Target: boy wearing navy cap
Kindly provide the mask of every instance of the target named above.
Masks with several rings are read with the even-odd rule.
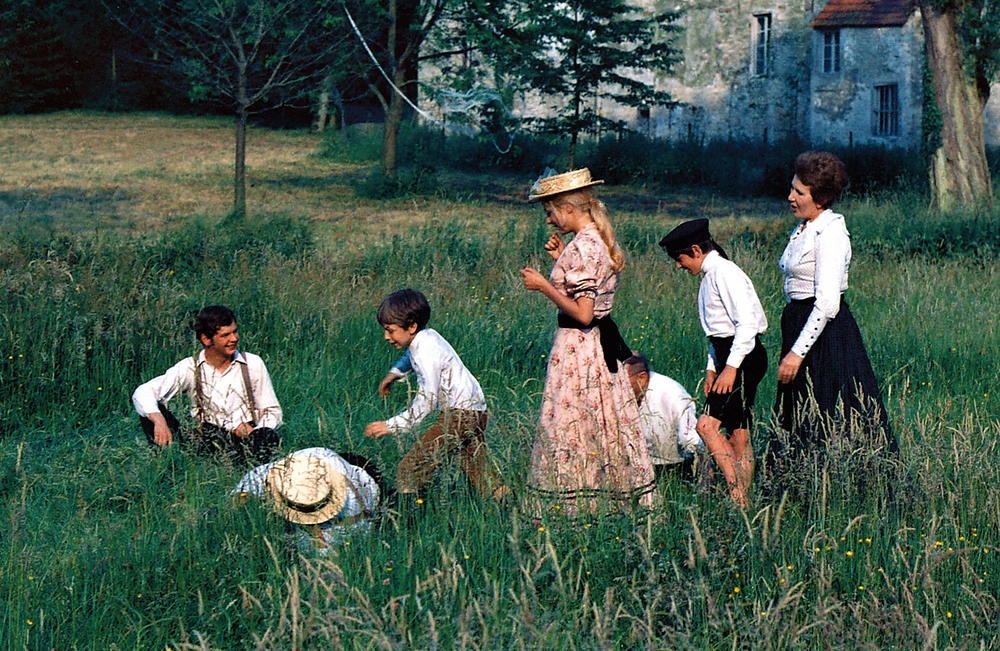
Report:
[[[766,372],[767,356],[758,336],[767,329],[767,321],[752,282],[711,237],[707,218],[684,222],[666,235],[659,243],[675,262],[677,269],[684,269],[692,275],[703,274],[698,296],[699,317],[704,331],[710,342],[704,390],[706,398],[705,413],[700,416],[696,428],[727,482],[732,500],[743,509],[748,505],[748,492],[752,478],[754,461],[749,435],[757,387]],[[723,427],[729,432],[728,440],[720,431]]]

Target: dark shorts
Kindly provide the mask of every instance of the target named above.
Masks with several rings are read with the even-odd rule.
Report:
[[[721,421],[721,426],[731,432],[736,429],[750,429],[753,421],[753,409],[758,386],[766,372],[768,363],[766,352],[758,337],[754,348],[743,360],[737,372],[732,391],[727,394],[709,393],[704,413]],[[712,337],[710,340],[719,366],[723,366],[729,354],[733,341],[733,337]]]

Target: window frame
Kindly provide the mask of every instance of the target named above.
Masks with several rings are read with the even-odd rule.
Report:
[[[874,137],[887,138],[895,138],[900,136],[900,123],[901,113],[898,82],[874,85],[872,92],[872,133]]]
[[[822,72],[828,74],[833,74],[841,72],[841,29],[827,29],[821,31],[822,65]]]
[[[752,27],[752,42],[753,54],[751,66],[751,75],[763,77],[768,75],[771,71],[770,61],[771,55],[771,44],[773,28],[773,14],[769,13],[753,14],[754,20]]]

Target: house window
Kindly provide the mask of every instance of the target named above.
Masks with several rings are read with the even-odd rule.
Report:
[[[753,70],[756,75],[766,75],[769,70],[768,62],[769,62],[772,19],[771,14],[754,15],[755,20],[754,43],[754,55]]]
[[[829,30],[823,32],[823,73],[834,73],[840,71],[841,58],[840,51],[840,30]]]
[[[899,107],[898,84],[888,84],[875,87],[873,101],[874,110],[873,123],[873,132],[875,136],[893,137],[899,135]]]

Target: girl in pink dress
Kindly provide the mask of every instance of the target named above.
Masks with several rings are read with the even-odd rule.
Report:
[[[520,270],[525,288],[541,292],[558,307],[558,326],[548,364],[538,429],[534,440],[528,486],[536,512],[546,507],[572,516],[580,512],[627,509],[635,506],[652,507],[654,496],[654,476],[645,440],[641,432],[638,409],[623,362],[631,354],[610,317],[618,276],[624,265],[624,255],[617,245],[604,203],[593,197],[590,187],[602,181],[591,181],[589,170],[583,169],[539,179],[531,190],[529,201],[543,200],[548,223],[557,230],[544,246],[555,262],[548,280],[532,267]],[[574,233],[570,244],[564,244],[559,234]]]

